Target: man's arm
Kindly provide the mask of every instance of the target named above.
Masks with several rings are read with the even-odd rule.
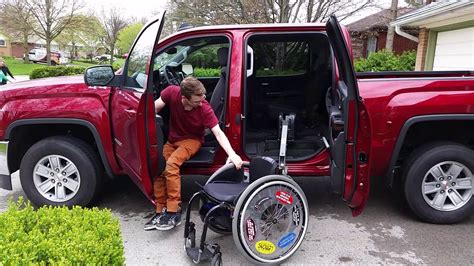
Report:
[[[155,109],[156,113],[159,113],[165,106],[166,105],[161,98],[161,97],[157,99],[154,104],[155,104]]]
[[[237,155],[231,146],[231,145],[228,139],[224,133],[219,126],[218,124],[211,129],[212,132],[215,136],[217,140],[220,145],[225,151],[229,157],[230,161],[235,165],[237,169],[240,169],[242,165],[242,160],[239,155]]]

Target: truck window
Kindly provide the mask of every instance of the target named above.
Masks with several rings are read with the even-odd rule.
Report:
[[[146,68],[152,54],[153,48],[158,30],[159,23],[155,23],[144,31],[137,42],[134,46],[132,51],[129,55],[128,60],[127,72],[126,87],[130,87],[138,89],[144,91],[146,83],[147,77]]]
[[[307,42],[295,41],[261,41],[253,44],[252,47],[254,49],[255,59],[256,77],[269,76],[282,76],[306,74],[309,57],[309,48]]]

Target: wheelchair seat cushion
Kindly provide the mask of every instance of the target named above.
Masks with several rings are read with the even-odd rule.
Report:
[[[217,182],[210,183],[204,186],[204,191],[210,196],[218,201],[223,202],[233,203],[238,196],[242,193],[249,184],[245,182],[241,182],[237,183],[231,182],[215,181]]]

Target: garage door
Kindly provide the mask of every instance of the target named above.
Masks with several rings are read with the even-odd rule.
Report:
[[[433,70],[474,70],[474,27],[467,28],[449,31],[439,32],[437,37],[434,60],[433,66]]]

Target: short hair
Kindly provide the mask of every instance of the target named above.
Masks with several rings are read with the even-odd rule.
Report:
[[[197,79],[193,77],[189,76],[182,80],[180,84],[181,92],[182,95],[189,99],[193,96],[191,95],[201,96],[206,94],[206,90],[203,84]]]

